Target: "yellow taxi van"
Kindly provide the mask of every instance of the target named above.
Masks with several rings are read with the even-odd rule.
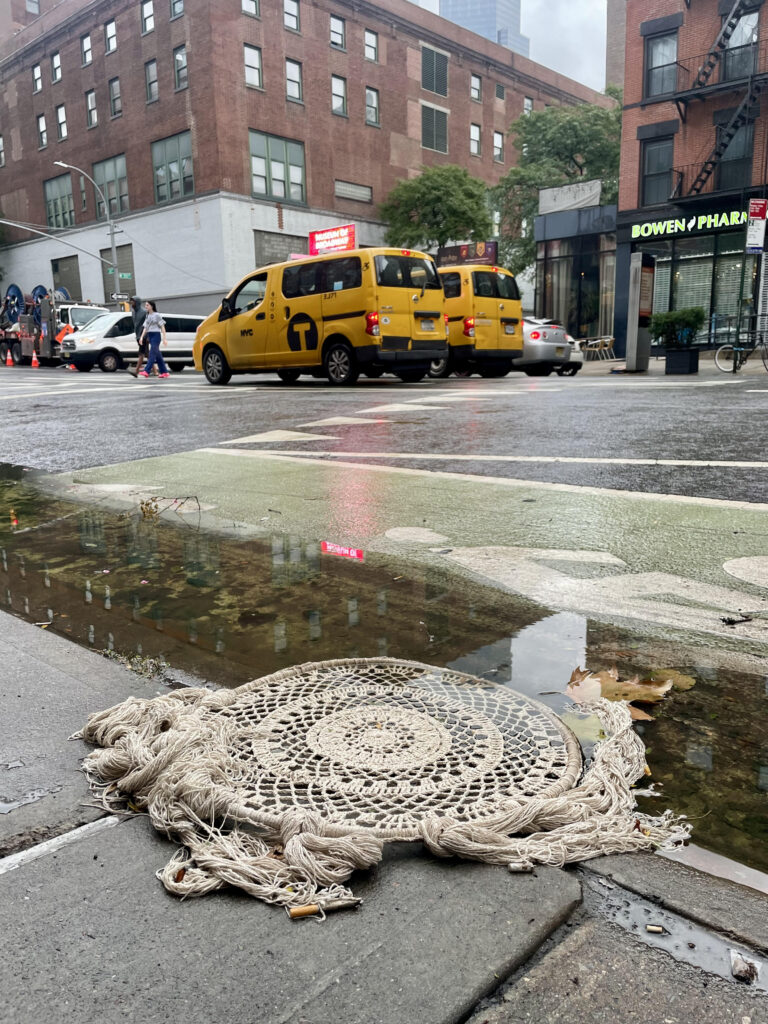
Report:
[[[480,264],[464,264],[443,267],[438,270],[445,294],[445,307],[449,328],[449,352],[445,358],[433,361],[429,371],[431,377],[447,377],[450,373],[478,372],[485,377],[503,376],[512,369],[512,359],[523,355],[523,317],[519,290],[514,276],[506,269]]]
[[[417,382],[425,376],[432,362],[448,357],[443,288],[432,258],[420,252],[391,248],[369,248],[294,260],[257,269],[240,281],[198,328],[193,351],[195,366],[211,384],[224,385],[237,373],[276,373],[284,382],[293,383],[303,374],[325,378],[334,386],[353,385],[361,372],[376,378],[387,370],[406,382]]]

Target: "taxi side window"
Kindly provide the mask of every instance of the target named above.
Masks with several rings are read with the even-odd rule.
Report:
[[[266,293],[267,276],[265,272],[247,280],[232,299],[231,304],[234,315],[249,311],[261,304]]]
[[[446,298],[458,298],[461,294],[461,277],[459,273],[446,273],[441,276],[444,292]]]
[[[313,263],[287,267],[283,272],[282,291],[285,298],[296,298],[314,294],[319,291],[317,277],[318,265]]]
[[[357,257],[347,257],[325,261],[321,266],[321,291],[330,292],[360,288],[362,281],[361,260]]]

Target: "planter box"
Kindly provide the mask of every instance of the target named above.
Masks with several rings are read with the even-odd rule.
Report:
[[[698,373],[699,355],[699,349],[692,347],[677,349],[666,349],[665,372],[666,375],[684,374],[693,374]]]

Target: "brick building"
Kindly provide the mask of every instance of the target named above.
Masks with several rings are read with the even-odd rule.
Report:
[[[610,85],[623,86],[624,80],[625,57],[627,0],[607,0],[606,64],[606,83]]]
[[[701,305],[708,313],[707,339],[714,342],[729,331],[754,327],[761,291],[760,257],[745,254],[748,199],[764,195],[768,179],[766,121],[768,95],[768,14],[761,0],[628,0],[625,92],[620,193],[617,224],[616,338],[625,336],[630,254],[639,250],[655,257],[654,312]]]
[[[226,4],[191,0],[61,0],[0,43],[0,208],[5,219],[62,231],[62,238],[26,240],[30,236],[9,228],[0,258],[6,278],[29,292],[36,283],[66,285],[72,293],[98,301],[115,289],[107,268],[110,254],[103,205],[81,170],[95,179],[106,196],[117,233],[120,291],[155,296],[168,308],[208,311],[230,285],[253,266],[307,250],[308,231],[354,221],[359,244],[376,244],[383,238],[376,208],[398,180],[418,174],[423,166],[456,162],[491,185],[499,180],[515,159],[506,128],[527,108],[561,103],[606,102],[599,94],[403,0],[388,0],[386,6],[359,0],[243,0]]]

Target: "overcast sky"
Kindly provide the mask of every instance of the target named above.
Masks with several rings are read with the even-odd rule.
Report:
[[[606,0],[522,0],[522,32],[531,39],[531,59],[601,91],[605,86]],[[421,0],[421,6],[438,12],[438,0]]]

